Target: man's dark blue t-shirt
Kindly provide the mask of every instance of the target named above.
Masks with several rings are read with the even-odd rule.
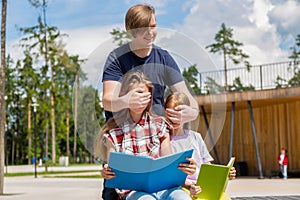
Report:
[[[121,82],[122,80],[122,76],[127,72],[133,70],[142,71],[150,80],[154,86],[154,90],[152,104],[152,108],[155,113],[161,116],[163,112],[164,98],[164,94],[166,86],[171,86],[184,80],[181,74],[178,66],[174,60],[168,52],[154,45],[148,57],[140,58],[130,50],[129,42],[111,52],[108,57],[104,67],[103,76],[102,82],[103,81],[111,80]],[[112,117],[112,113],[108,111],[105,111],[106,120]]]

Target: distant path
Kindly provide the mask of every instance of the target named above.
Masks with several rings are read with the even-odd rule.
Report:
[[[99,165],[75,166],[71,166],[65,167],[61,166],[53,167],[48,167],[48,171],[70,171],[87,170],[101,170],[102,167],[99,163]],[[34,165],[16,165],[12,166],[8,166],[7,168],[7,172],[9,173],[26,172],[34,172]],[[37,167],[37,172],[43,172],[45,171],[45,167],[43,166],[41,167]],[[6,166],[4,169],[5,173],[6,171]]]
[[[35,179],[33,176],[27,176],[25,177],[5,177],[4,184],[4,192],[9,195],[5,196],[0,196],[0,200],[76,200],[100,200],[101,198],[103,179],[91,178],[90,179],[84,178],[45,178],[39,177]],[[279,179],[258,179],[255,177],[238,177],[237,179],[229,181],[226,192],[235,200],[270,199],[278,200],[285,199],[300,199],[300,179],[289,179],[285,180]]]
[[[237,178],[236,180],[232,180],[228,182],[227,193],[232,197],[244,197],[267,196],[300,196],[300,179],[293,178],[285,180],[281,179],[268,179],[270,178],[260,179],[248,177],[246,178],[242,177],[244,178]],[[249,198],[244,198],[247,199]]]

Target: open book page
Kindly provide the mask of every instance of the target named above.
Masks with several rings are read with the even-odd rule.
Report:
[[[231,158],[227,165],[229,168],[229,170],[232,166],[233,167],[235,161],[235,157],[231,157]]]

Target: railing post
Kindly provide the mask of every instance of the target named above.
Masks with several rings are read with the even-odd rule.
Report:
[[[262,65],[260,65],[260,78],[261,90],[263,89],[263,85],[262,76]]]
[[[199,71],[199,79],[200,85],[199,83],[200,90],[200,94],[202,94],[202,75]]]
[[[287,62],[273,63],[257,65],[251,67],[251,69],[255,69],[255,71],[247,76],[243,74],[243,72],[238,71],[242,69],[244,70],[244,66],[243,68],[232,68],[227,70],[227,72],[231,72],[228,74],[228,84],[235,77],[240,77],[241,79],[241,83],[245,83],[245,80],[247,83],[250,79],[254,81],[248,83],[251,84],[255,86],[255,90],[261,90],[265,89],[274,88],[276,87],[276,82],[275,84],[276,79],[279,75],[284,79],[289,79],[291,75],[292,77],[294,74],[284,68],[285,71],[282,71],[284,67],[289,66],[295,69],[296,68],[292,66],[298,64],[300,65],[300,60],[298,60],[294,62]],[[200,87],[202,88],[206,86],[204,84],[207,79],[207,77],[210,77],[213,81],[220,82],[221,87],[222,86],[224,85],[224,81],[225,71],[223,70],[219,70],[215,71],[207,71],[199,73]],[[243,77],[250,77],[247,79],[243,79]],[[219,80],[219,77],[223,77]]]

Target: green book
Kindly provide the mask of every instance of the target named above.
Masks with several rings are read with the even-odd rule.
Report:
[[[220,200],[226,188],[229,175],[230,168],[234,165],[235,157],[232,157],[227,165],[206,164],[202,164],[201,167],[199,175],[197,180],[197,184],[201,187],[202,191],[195,197],[192,199],[202,200],[200,199],[207,200]]]

